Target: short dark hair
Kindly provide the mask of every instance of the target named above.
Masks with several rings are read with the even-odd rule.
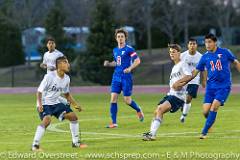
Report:
[[[120,29],[116,29],[115,32],[115,37],[116,37],[118,33],[123,33],[124,34],[126,39],[128,38],[128,32],[123,28],[118,28]]]
[[[217,40],[217,38],[214,34],[210,33],[206,35],[205,38],[206,39],[210,39],[214,41],[215,43]]]
[[[49,43],[47,42],[51,41],[55,42],[55,39],[52,37],[50,35],[47,39],[46,43]]]
[[[180,45],[176,44],[168,44],[168,48],[170,49],[171,48],[177,50],[179,52],[181,52],[181,48]]]
[[[189,38],[188,40],[188,44],[190,42],[196,42],[197,44],[197,40],[194,38]]]
[[[67,60],[67,57],[65,56],[60,56],[62,57],[58,57],[56,60],[56,68],[58,68],[58,65],[61,61],[66,60]]]

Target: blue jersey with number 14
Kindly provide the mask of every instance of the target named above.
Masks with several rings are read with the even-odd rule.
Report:
[[[231,87],[231,77],[230,64],[236,60],[236,57],[232,54],[230,50],[223,48],[216,48],[218,49],[214,52],[211,52],[207,51],[202,57],[197,66],[196,69],[200,71],[204,71],[205,67],[207,69],[208,75],[207,85],[207,89],[211,89],[226,88]]]
[[[129,46],[130,45],[125,45],[125,47],[121,48],[119,48],[117,47],[113,49],[113,57],[116,64],[115,70],[113,76],[113,81],[117,81],[121,82],[122,78],[124,78],[131,77],[131,73],[126,73],[125,75],[124,70],[129,67],[130,67],[132,63],[138,56],[133,47]]]

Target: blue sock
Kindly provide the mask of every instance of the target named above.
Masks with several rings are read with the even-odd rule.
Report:
[[[205,125],[202,131],[202,134],[206,135],[207,134],[209,129],[213,124],[214,123],[216,118],[217,112],[211,111],[210,111],[206,121],[205,124]]]
[[[111,103],[110,111],[111,115],[112,122],[113,124],[117,124],[117,114],[118,108],[117,103]]]
[[[135,110],[138,112],[142,111],[141,110],[139,106],[133,101],[132,100],[131,104],[128,105],[130,106]]]

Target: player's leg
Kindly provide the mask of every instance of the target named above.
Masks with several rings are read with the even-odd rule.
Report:
[[[132,79],[130,78],[126,78],[128,79],[123,80],[122,84],[122,88],[124,97],[124,102],[132,108],[137,112],[137,115],[140,121],[143,122],[144,118],[144,115],[142,110],[140,106],[131,98],[133,85],[132,83]]]
[[[108,126],[107,124],[107,128],[114,128],[118,126],[117,123],[117,117],[118,107],[117,103],[118,99],[118,96],[121,92],[121,87],[122,87],[120,82],[112,81],[111,88],[111,92],[110,107],[110,116],[112,121]]]
[[[80,139],[81,137],[79,135],[79,126],[78,119],[77,115],[73,112],[68,112],[70,113],[66,113],[64,116],[64,118],[69,120],[70,122],[70,124],[69,124],[72,137],[72,147],[78,148],[76,147],[82,148],[86,148],[87,146],[87,145],[81,142]]]
[[[186,117],[190,110],[191,106],[192,96],[191,95],[187,95],[185,105],[184,103],[182,114],[180,118],[180,120],[183,124],[185,121]]]
[[[185,119],[189,112],[191,107],[191,103],[192,99],[197,97],[197,93],[198,91],[199,85],[195,84],[189,84],[187,87],[187,91],[188,95],[187,93],[186,101],[183,107],[182,117],[181,115],[180,120],[182,123],[186,120]]]
[[[151,132],[144,133],[143,136],[143,140],[154,140],[156,136],[157,131],[161,124],[163,120],[163,116],[166,112],[170,111],[172,113],[176,112],[176,111],[184,105],[184,101],[174,96],[166,96],[158,105],[157,110],[156,108],[154,115],[155,113],[154,118],[151,124],[150,131]]]
[[[208,132],[209,128],[211,128],[215,121],[216,120],[217,112],[220,106],[223,106],[230,92],[230,88],[225,88],[227,89],[220,89],[216,90],[216,93],[215,98],[211,106],[209,114],[205,123],[205,125],[202,131],[202,136],[201,134],[200,139],[205,139]]]
[[[40,142],[44,134],[46,129],[49,125],[51,122],[51,108],[48,106],[44,106],[43,111],[44,112],[39,113],[40,119],[42,120],[41,124],[37,127],[33,141],[32,147],[32,151],[41,151],[40,146]]]
[[[151,140],[155,140],[156,138],[157,131],[161,124],[163,120],[163,117],[164,113],[169,112],[171,110],[171,106],[170,102],[166,101],[165,100],[162,104],[158,105],[154,113],[154,117],[151,123],[150,130],[150,132],[147,132],[143,134],[143,140],[147,141]]]

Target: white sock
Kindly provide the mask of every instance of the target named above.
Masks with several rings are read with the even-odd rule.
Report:
[[[191,107],[191,103],[187,104],[185,103],[184,105],[182,114],[185,116],[189,113]]]
[[[75,143],[79,142],[79,125],[78,121],[70,121],[70,128],[72,136],[72,140],[74,144]]]
[[[160,126],[160,125],[162,121],[163,120],[157,118],[153,120],[151,124],[151,128],[150,131],[153,136],[156,136],[157,131]]]
[[[33,143],[33,145],[39,145],[40,141],[43,136],[45,132],[45,127],[44,127],[41,125],[40,124],[37,128],[34,138]]]

